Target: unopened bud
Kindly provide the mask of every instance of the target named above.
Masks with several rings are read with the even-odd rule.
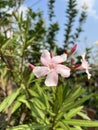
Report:
[[[52,58],[53,57],[53,53],[51,51],[50,53],[50,57]]]
[[[76,45],[75,43],[70,52],[70,55],[74,53],[77,47],[77,43]]]
[[[71,58],[71,63],[74,63],[74,58]]]
[[[78,68],[82,65],[80,64],[76,64],[74,68],[75,70],[80,69]]]
[[[29,63],[29,67],[32,69],[36,68],[35,67],[34,65],[30,64]]]

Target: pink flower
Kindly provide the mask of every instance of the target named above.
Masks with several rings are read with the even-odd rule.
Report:
[[[81,69],[85,69],[88,76],[88,79],[90,79],[91,75],[89,72],[89,68],[90,70],[91,68],[85,58],[85,52],[82,56],[81,63],[82,61],[81,68]]]
[[[50,56],[52,55],[46,50],[45,49],[42,53],[41,58],[42,59],[40,59],[43,66],[40,66],[34,67],[33,71],[35,76],[38,78],[44,76],[46,76],[45,85],[48,86],[57,86],[58,82],[58,74],[59,74],[63,77],[69,77],[70,75],[70,68],[67,67],[67,66],[60,64],[65,61],[66,61],[67,57],[67,55],[65,54],[63,54],[59,56],[52,56],[54,55]]]
[[[80,64],[77,64],[75,67],[76,71],[78,69],[82,70],[86,70],[87,76],[88,74],[88,79],[90,79],[91,75],[89,72],[89,68],[90,70],[91,68],[85,58],[85,52],[82,56],[81,62],[82,62],[81,66]]]

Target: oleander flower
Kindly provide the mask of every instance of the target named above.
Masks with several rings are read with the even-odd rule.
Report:
[[[85,57],[85,53],[81,55],[82,59],[81,60],[81,64],[76,64],[75,66],[76,71],[77,70],[81,69],[79,70],[85,70],[87,74],[89,80],[91,76],[92,75],[88,72],[90,71],[88,70],[92,68],[90,67],[88,62],[86,61]]]
[[[81,68],[81,69],[85,69],[88,76],[88,79],[90,79],[91,75],[89,72],[89,68],[90,70],[91,68],[85,58],[85,52],[82,56],[81,63],[82,61]]]
[[[69,77],[70,75],[70,68],[69,68],[66,66],[62,64],[62,63],[66,61],[67,57],[67,54],[63,54],[59,56],[53,56],[53,54],[51,55],[52,54],[47,51],[49,50],[43,50],[40,60],[41,60],[42,66],[39,66],[33,67],[33,71],[34,75],[38,78],[44,76],[46,76],[45,85],[48,86],[57,86],[58,82],[58,74],[59,74],[63,77]]]

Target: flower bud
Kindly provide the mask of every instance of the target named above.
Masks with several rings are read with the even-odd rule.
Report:
[[[70,55],[74,53],[77,47],[77,43],[76,45],[75,43],[70,52]]]
[[[71,58],[71,62],[73,65],[74,61],[74,58]]]
[[[75,70],[80,69],[78,68],[82,65],[80,64],[76,64],[74,67]]]
[[[36,68],[35,67],[34,65],[30,64],[29,63],[29,67],[32,69]]]

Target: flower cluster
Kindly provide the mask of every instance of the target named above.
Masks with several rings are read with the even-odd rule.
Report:
[[[46,76],[45,85],[48,86],[57,86],[58,82],[58,74],[62,75],[61,76],[66,78],[70,76],[71,69],[65,65],[63,63],[67,60],[67,56],[69,56],[65,53],[61,55],[57,56],[55,56],[52,54],[47,50],[43,50],[42,54],[40,59],[42,66],[35,66],[31,64],[30,65],[30,66],[33,70],[34,75],[38,78],[45,76]],[[83,54],[82,57],[81,62],[81,66],[80,64],[77,68],[76,66],[76,69],[85,70],[86,70],[87,76],[88,74],[88,80],[91,76],[90,72],[89,74],[89,69],[90,69],[89,65],[85,58],[85,54]],[[71,54],[76,50],[76,43],[71,50],[70,53],[71,51],[70,55]]]

